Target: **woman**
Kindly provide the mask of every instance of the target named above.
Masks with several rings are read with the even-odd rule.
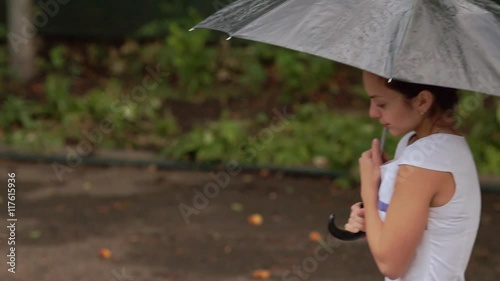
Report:
[[[351,232],[366,231],[366,238],[371,252],[379,269],[387,280],[444,281],[464,281],[464,275],[476,237],[480,219],[481,199],[480,190],[476,167],[466,139],[454,128],[454,119],[451,114],[458,100],[457,91],[453,89],[387,80],[368,72],[363,72],[363,83],[371,101],[369,113],[371,118],[376,118],[393,136],[402,136],[393,160],[383,164],[378,139],[373,141],[371,149],[363,153],[359,160],[361,185],[361,197],[365,208],[360,209],[360,203],[353,205],[350,219],[345,227]]]

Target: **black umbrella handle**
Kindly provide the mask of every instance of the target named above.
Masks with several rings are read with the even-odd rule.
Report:
[[[362,231],[355,233],[345,230],[338,228],[335,224],[335,215],[332,213],[329,217],[328,225],[328,229],[331,235],[340,240],[347,241],[352,241],[357,240],[366,236],[366,233]],[[361,203],[360,205],[361,209],[363,207],[363,203]]]

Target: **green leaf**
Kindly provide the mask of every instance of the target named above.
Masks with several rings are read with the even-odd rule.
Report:
[[[241,212],[245,209],[244,208],[243,204],[237,202],[233,202],[232,204],[231,202],[231,209],[236,212]]]
[[[39,239],[41,236],[42,235],[40,230],[33,230],[29,232],[29,238],[32,239]]]
[[[196,155],[196,159],[202,162],[208,161],[212,161],[221,160],[224,154],[225,150],[224,145],[220,143],[214,143],[212,144],[204,147],[199,150],[198,151]]]

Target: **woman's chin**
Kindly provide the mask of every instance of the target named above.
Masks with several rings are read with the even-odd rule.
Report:
[[[384,128],[388,130],[386,131],[391,135],[395,137],[399,137],[403,136],[412,131],[411,129],[405,128],[397,127],[390,125],[384,125]]]
[[[408,131],[398,130],[394,128],[389,128],[391,127],[387,128],[388,131],[392,136],[397,137],[403,136],[407,133],[410,131]]]

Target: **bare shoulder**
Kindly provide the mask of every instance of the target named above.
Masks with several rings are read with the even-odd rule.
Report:
[[[448,172],[429,169],[406,164],[400,164],[397,176],[397,180],[396,185],[407,185],[427,183],[427,187],[428,186],[441,183],[450,177],[450,173]]]
[[[393,197],[396,207],[399,200],[401,208],[405,205],[410,204],[417,208],[426,208],[440,206],[446,204],[452,197],[454,193],[455,187],[454,179],[452,174],[448,172],[439,171],[408,165],[401,165],[398,174]]]

